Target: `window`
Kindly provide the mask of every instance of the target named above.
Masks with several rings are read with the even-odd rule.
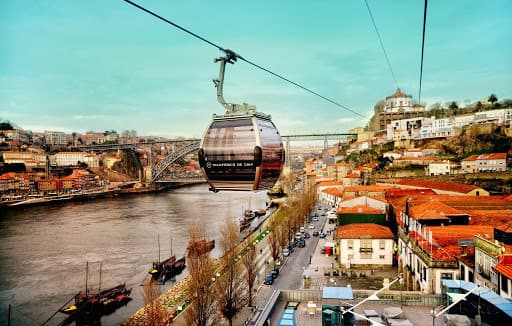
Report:
[[[386,249],[385,248],[385,240],[379,240],[379,248],[382,250]]]
[[[360,252],[371,253],[372,251],[372,239],[360,239]]]
[[[501,287],[502,291],[508,294],[508,279],[505,275],[501,274]]]
[[[348,249],[353,249],[353,240],[348,240]]]
[[[379,258],[380,259],[382,260],[385,259],[385,255],[380,255]]]
[[[441,273],[441,279],[443,279],[452,280],[453,278],[453,273]]]

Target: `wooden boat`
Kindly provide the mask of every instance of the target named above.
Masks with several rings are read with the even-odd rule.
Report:
[[[188,255],[189,257],[194,256],[198,256],[202,254],[204,254],[212,250],[215,246],[215,240],[211,240],[201,239],[202,240],[194,241],[190,241],[187,248]]]
[[[59,311],[65,314],[72,315],[79,315],[83,314],[100,316],[102,315],[111,313],[121,306],[126,304],[131,300],[130,296],[132,289],[130,288],[126,288],[126,284],[124,283],[108,289],[100,290],[101,284],[101,264],[100,267],[100,285],[97,293],[90,293],[90,291],[87,287],[88,271],[88,264],[87,262],[86,283],[86,288],[85,292],[79,292],[74,297],[74,303],[66,308],[59,309]]]
[[[171,241],[171,256],[164,261],[160,261],[160,244],[158,239],[159,253],[159,259],[157,262],[153,262],[152,270],[148,273],[156,280],[163,279],[164,282],[169,279],[177,275],[183,271],[186,267],[185,262],[185,258],[184,256],[177,260],[175,255],[172,252],[172,238]]]

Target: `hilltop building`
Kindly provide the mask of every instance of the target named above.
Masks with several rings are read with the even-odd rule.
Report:
[[[374,113],[373,124],[370,124],[370,130],[375,131],[385,131],[388,124],[395,120],[408,119],[423,117],[425,110],[423,106],[414,103],[411,96],[404,93],[398,88],[396,92],[386,98],[383,108]]]

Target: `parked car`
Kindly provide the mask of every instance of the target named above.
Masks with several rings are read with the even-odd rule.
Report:
[[[305,243],[305,239],[304,241],[303,239],[298,242],[298,247],[300,248],[304,248],[306,244]]]
[[[302,233],[298,232],[295,234],[295,240],[301,240],[302,238]]]
[[[325,254],[325,247],[321,247],[320,252],[321,254]]]
[[[277,277],[279,274],[279,269],[275,268],[271,270],[269,274],[270,275],[272,275],[273,279],[277,278]]]
[[[322,213],[321,216],[326,216],[326,214],[324,213]]]
[[[313,216],[313,221],[319,221],[319,218],[315,216],[314,218]]]
[[[304,233],[305,232],[305,228],[304,227],[300,227],[300,233]]]
[[[307,232],[304,233],[304,238],[307,239],[311,238],[310,237],[310,234]]]
[[[290,250],[287,248],[286,247],[283,251],[283,256],[286,257],[290,255]]]
[[[319,236],[319,232],[318,231],[314,231],[313,234],[313,236]]]
[[[325,238],[326,235],[322,232],[320,232],[319,235],[320,238]]]
[[[274,280],[273,276],[270,274],[266,276],[264,282],[265,285],[272,285]]]

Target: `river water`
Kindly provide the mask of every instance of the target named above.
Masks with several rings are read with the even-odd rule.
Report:
[[[194,219],[199,219],[205,226],[209,237],[218,239],[218,232],[226,216],[240,217],[245,208],[257,209],[264,208],[268,199],[265,192],[210,192],[207,185],[195,185],[166,192],[99,199],[82,202],[61,203],[52,205],[11,209],[0,208],[0,325],[6,325],[8,304],[12,305],[12,325],[34,325],[34,320],[41,323],[80,290],[84,291],[86,262],[89,262],[89,288],[99,286],[99,262],[102,262],[101,288],[108,288],[124,282],[132,289],[132,301],[111,315],[102,317],[100,325],[118,325],[143,305],[141,281],[146,277],[153,261],[158,259],[158,236],[160,237],[161,259],[170,256],[171,238],[173,251],[178,257],[184,254],[188,241],[188,227]],[[50,321],[49,325],[56,325],[65,317],[60,313]],[[218,258],[219,252],[216,247],[211,255]],[[166,290],[171,285],[165,285],[161,290]],[[183,279],[183,274],[176,279]]]

